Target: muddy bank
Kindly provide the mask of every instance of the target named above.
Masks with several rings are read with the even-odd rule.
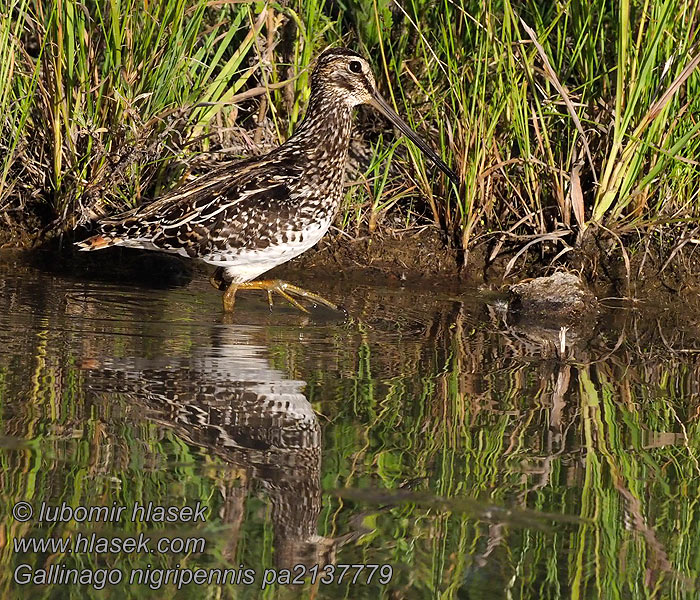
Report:
[[[377,285],[392,284],[438,288],[451,291],[479,288],[499,291],[516,282],[552,274],[557,269],[577,272],[598,298],[613,297],[633,299],[662,304],[683,301],[695,305],[700,294],[700,252],[695,244],[687,244],[681,248],[661,246],[648,239],[623,249],[618,240],[609,234],[592,233],[579,247],[557,258],[561,246],[542,244],[520,253],[524,244],[497,246],[492,239],[478,242],[466,253],[446,243],[445,237],[436,227],[427,226],[399,232],[395,231],[365,232],[353,237],[334,228],[319,244],[296,259],[271,271],[269,276],[302,280],[327,279],[354,280]],[[0,248],[35,249],[60,253],[64,262],[78,261],[80,269],[99,277],[105,263],[117,262],[133,273],[144,273],[144,283],[152,281],[154,271],[160,271],[165,286],[191,277],[192,270],[204,274],[208,268],[177,257],[152,252],[115,248],[97,253],[76,253],[72,242],[85,236],[85,232],[72,232],[47,239],[42,237],[48,226],[40,216],[30,212],[23,216],[4,214],[0,220]]]
[[[0,249],[28,249],[49,241],[52,236],[45,233],[51,229],[51,224],[56,217],[47,211],[48,203],[35,202],[28,203],[21,209],[13,209],[5,208],[0,211]]]
[[[367,235],[352,239],[343,234],[328,235],[315,247],[297,259],[275,270],[280,275],[301,273],[314,277],[363,277],[369,282],[383,283],[394,282],[415,285],[441,286],[450,289],[475,288],[501,290],[514,283],[551,274],[558,270],[577,272],[598,298],[613,296],[622,298],[671,302],[681,297],[694,300],[700,290],[700,253],[692,243],[674,253],[672,248],[646,242],[622,248],[615,237],[594,232],[577,248],[559,257],[561,246],[543,244],[517,256],[524,244],[514,244],[495,250],[496,244],[488,240],[476,243],[467,253],[447,246],[440,231],[432,227],[401,233]]]
[[[313,248],[293,261],[274,270],[281,276],[285,274],[310,273],[313,277],[340,278],[362,276],[366,281],[374,283],[414,283],[419,282],[430,285],[457,286],[464,281],[468,271],[459,269],[459,253],[445,244],[439,231],[433,227],[427,227],[419,230],[397,233],[366,234],[353,238],[343,233],[334,232],[328,235]]]

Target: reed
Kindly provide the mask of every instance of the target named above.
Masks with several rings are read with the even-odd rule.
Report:
[[[341,4],[319,1],[276,4],[234,3],[212,6],[203,0],[130,3],[13,0],[0,15],[0,107],[3,111],[0,165],[0,207],[9,214],[35,202],[48,210],[56,228],[66,228],[101,213],[136,204],[175,184],[202,152],[230,158],[261,151],[287,138],[302,115],[308,95],[308,65],[323,46],[344,42],[369,55],[383,91],[412,124],[438,146],[443,157],[460,173],[463,184],[455,190],[411,146],[391,145],[390,132],[371,127],[370,158],[351,179],[356,185],[338,222],[349,233],[393,227],[392,211],[405,226],[433,224],[441,228],[453,244],[467,250],[484,239],[511,246],[535,239],[549,246],[553,257],[584,242],[587,232],[607,227],[632,245],[640,232],[670,228],[669,241],[697,218],[698,156],[698,12],[692,0],[527,2],[458,0],[394,2],[359,0]]]

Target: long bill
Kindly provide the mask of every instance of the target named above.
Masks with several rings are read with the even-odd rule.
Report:
[[[430,158],[441,171],[443,171],[454,184],[459,188],[459,180],[455,172],[451,170],[435,151],[413,130],[401,118],[387,103],[379,94],[376,90],[371,90],[371,105],[384,115],[426,155]]]

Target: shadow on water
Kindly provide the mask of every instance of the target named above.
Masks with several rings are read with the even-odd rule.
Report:
[[[232,323],[221,317],[219,296],[200,276],[176,287],[155,290],[44,265],[12,253],[0,260],[0,450],[2,489],[1,595],[10,598],[204,597],[423,598],[697,598],[700,527],[697,499],[700,495],[698,318],[662,310],[611,309],[586,327],[564,332],[515,321],[484,299],[334,282],[318,291],[349,306],[352,322],[325,322],[278,305],[271,314],[264,299],[253,294],[239,303]],[[123,518],[107,522],[44,522],[11,518],[13,508],[19,501],[56,506],[205,506],[207,519],[193,523]],[[162,539],[204,540],[166,552],[19,551],[14,540],[80,535],[111,539],[148,535],[153,545]],[[321,581],[279,582],[262,590],[265,572],[302,569],[340,564],[391,565],[367,584],[367,574],[330,585]],[[19,584],[14,573],[51,569],[118,569],[124,580],[107,585]],[[164,574],[198,570],[214,578],[209,584],[164,583]],[[226,568],[240,574],[235,584],[215,580]],[[240,579],[247,569],[254,572],[253,583]]]
[[[193,263],[174,255],[119,247],[106,248],[98,252],[83,252],[76,250],[72,244],[58,245],[57,241],[53,241],[44,248],[29,253],[21,252],[22,259],[27,265],[49,276],[59,276],[65,279],[121,284],[127,287],[138,287],[154,289],[165,289],[185,286],[193,280]]]

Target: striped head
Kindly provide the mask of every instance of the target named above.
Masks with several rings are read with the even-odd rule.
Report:
[[[322,96],[335,102],[343,103],[350,109],[361,104],[370,105],[386,117],[443,171],[455,184],[460,185],[457,176],[416,132],[411,129],[388,104],[378,92],[376,82],[366,59],[355,52],[344,48],[334,48],[324,51],[318,58],[311,77],[311,98]]]
[[[372,91],[376,89],[376,83],[368,63],[365,58],[353,51],[343,48],[334,48],[324,51],[318,58],[311,77],[312,92],[321,88],[325,96],[330,96],[336,101],[341,101],[351,108],[361,104],[371,104]]]

